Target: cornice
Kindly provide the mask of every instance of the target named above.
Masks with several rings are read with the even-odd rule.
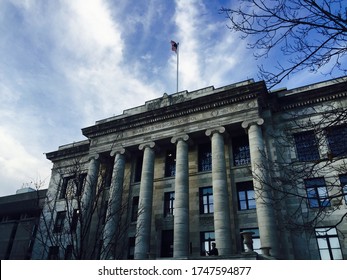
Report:
[[[247,101],[248,100],[256,99],[261,94],[267,94],[265,83],[261,82],[254,83],[226,90],[222,92],[213,93],[203,97],[185,101],[175,104],[151,110],[141,113],[113,120],[95,124],[95,125],[82,129],[82,134],[89,138],[96,137],[147,125],[192,114],[197,113],[216,108]]]
[[[59,150],[47,153],[46,154],[46,158],[49,160],[54,161],[58,159],[73,157],[79,155],[87,154],[89,151],[90,144],[88,143],[84,143],[86,144],[78,145],[74,146],[60,149]]]
[[[341,99],[347,97],[347,82],[342,82],[344,83],[339,83],[331,85],[325,87],[317,88],[310,90],[300,92],[290,95],[277,98],[277,108],[273,111],[282,111],[289,110],[297,108],[310,106],[314,104],[323,103],[329,101]]]

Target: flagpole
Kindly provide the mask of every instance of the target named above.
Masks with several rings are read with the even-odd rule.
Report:
[[[179,43],[177,43],[177,77],[176,90],[177,88],[176,92],[178,92],[179,86],[179,48],[180,50],[179,45]]]

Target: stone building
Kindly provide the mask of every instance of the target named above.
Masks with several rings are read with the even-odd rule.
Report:
[[[24,188],[19,190],[18,190],[16,194],[2,197],[0,197],[0,259],[5,260],[23,260],[31,258],[34,243],[36,236],[40,214],[43,206],[47,189],[37,191],[31,188]]]
[[[291,90],[284,89],[269,92],[264,82],[249,80],[219,88],[209,87],[190,92],[184,91],[149,101],[142,106],[126,110],[120,115],[98,121],[94,125],[81,129],[87,140],[62,146],[46,155],[53,163],[52,175],[48,190],[46,206],[41,217],[41,231],[47,238],[36,243],[34,258],[141,259],[173,258],[178,259],[219,258],[244,259],[274,258],[283,259],[347,259],[347,219],[347,171],[345,167],[347,126],[346,109],[347,77]],[[217,247],[219,256],[208,256],[213,242]]]

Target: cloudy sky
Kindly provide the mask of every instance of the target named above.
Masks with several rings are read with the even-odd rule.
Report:
[[[147,100],[161,97],[165,92],[172,95],[176,90],[176,55],[171,50],[170,39],[180,43],[180,81],[179,90],[194,90],[212,85],[218,87],[252,78],[257,79],[257,63],[245,42],[227,28],[227,19],[218,10],[223,6],[239,5],[241,1],[175,0],[145,0],[141,1],[123,0],[0,0],[0,196],[14,194],[16,190],[32,182],[44,182],[44,188],[48,183],[52,164],[46,158],[44,153],[54,151],[61,145],[82,140],[81,128],[93,125],[95,121],[119,114],[126,109],[141,105]],[[317,81],[323,78],[316,75],[301,75],[285,82],[284,86],[291,88]],[[269,58],[268,64],[273,63]]]

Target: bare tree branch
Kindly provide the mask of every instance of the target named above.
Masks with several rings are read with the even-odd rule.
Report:
[[[264,0],[254,0],[250,1],[240,1],[239,7],[221,8],[221,12],[225,14],[230,21],[229,28],[233,31],[240,33],[242,39],[247,39],[249,48],[254,49],[254,54],[256,58],[278,57],[278,53],[282,53],[281,60],[277,62],[275,69],[266,69],[259,64],[260,78],[265,80],[267,84],[271,88],[290,76],[300,71],[305,70],[316,72],[321,69],[331,76],[337,72],[342,75],[347,73],[347,69],[345,61],[347,50],[346,42],[347,38],[347,3],[342,0],[317,1],[309,0],[282,0],[278,1]]]

